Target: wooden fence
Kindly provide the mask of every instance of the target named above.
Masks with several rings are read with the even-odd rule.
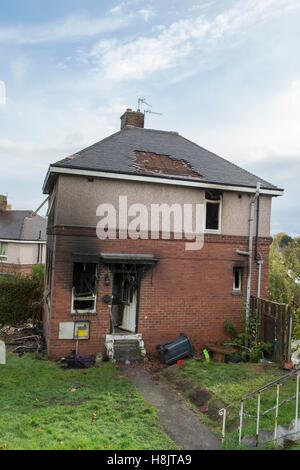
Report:
[[[250,303],[250,318],[256,319],[256,325],[255,340],[257,341],[270,342],[273,346],[273,355],[272,360],[280,363],[289,361],[291,353],[290,347],[291,347],[292,324],[293,314],[292,308],[288,305],[274,302],[252,296]]]

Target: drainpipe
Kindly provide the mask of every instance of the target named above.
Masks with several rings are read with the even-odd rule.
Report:
[[[256,211],[256,234],[255,253],[255,258],[257,262],[259,259],[258,244],[259,232],[260,214],[260,197],[257,198]]]
[[[259,233],[260,213],[260,197],[258,197],[257,202],[257,206],[256,227],[256,240],[255,253],[255,257],[258,268],[257,292],[257,297],[260,298],[261,290],[261,282],[262,266],[264,262],[263,258],[260,252],[259,251]]]
[[[246,330],[246,336],[247,338],[247,333],[249,321],[250,307],[251,286],[251,282],[253,261],[253,243],[254,223],[255,205],[259,197],[261,184],[258,181],[256,188],[256,192],[251,201],[249,211],[249,230],[248,251],[246,252],[239,250],[235,251],[239,254],[248,257],[248,271],[247,276],[246,299],[246,306],[245,310],[246,314],[245,316]]]
[[[261,280],[262,266],[264,262],[263,259],[259,259],[257,260],[258,270],[258,276],[257,293],[257,297],[260,298],[261,286]]]

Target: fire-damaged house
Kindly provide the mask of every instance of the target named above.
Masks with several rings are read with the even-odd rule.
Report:
[[[139,356],[153,353],[157,345],[172,339],[182,332],[187,334],[195,347],[202,347],[208,342],[223,341],[226,337],[224,323],[226,319],[241,327],[243,308],[251,293],[265,297],[267,293],[268,254],[270,241],[270,218],[272,197],[282,195],[282,190],[188,140],[177,133],[144,128],[144,114],[138,111],[127,110],[121,118],[121,130],[99,142],[50,166],[44,185],[44,192],[49,195],[44,321],[44,330],[49,357],[55,359],[66,355],[76,348],[83,356],[106,351],[111,359],[126,358],[127,353]],[[187,239],[176,236],[176,217],[172,221],[170,234],[160,224],[155,235],[141,231],[134,237],[125,236],[120,204],[126,198],[127,208],[139,204],[148,209],[154,205],[169,207],[201,204],[204,209],[204,242],[201,249],[187,249]],[[97,237],[100,204],[113,206],[116,211],[117,230],[113,236]]]

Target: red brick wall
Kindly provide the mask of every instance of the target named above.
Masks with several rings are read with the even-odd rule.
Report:
[[[206,235],[203,249],[199,251],[185,251],[185,242],[180,240],[112,240],[100,241],[95,235],[95,230],[63,227],[56,231],[55,258],[53,273],[51,316],[46,324],[49,357],[55,359],[67,354],[76,347],[74,340],[58,340],[59,322],[87,319],[91,320],[91,340],[80,342],[80,354],[91,354],[104,350],[105,335],[110,332],[110,323],[107,305],[102,300],[103,295],[111,294],[112,286],[106,287],[103,280],[108,268],[101,266],[97,301],[97,313],[93,315],[71,315],[71,294],[74,253],[124,252],[153,254],[160,259],[157,265],[144,275],[141,285],[138,319],[138,332],[143,334],[147,351],[153,354],[156,345],[171,340],[182,332],[188,334],[196,348],[201,348],[209,341],[223,341],[226,337],[224,323],[225,319],[231,320],[237,327],[241,326],[242,308],[245,301],[247,260],[236,254],[236,249],[247,250],[247,238],[216,235]],[[242,296],[232,294],[233,272],[234,263],[244,261],[243,289]],[[260,250],[265,261],[263,267],[261,297],[266,296],[267,283],[269,239],[260,239]],[[252,287],[255,294],[257,286],[257,272],[254,268]]]
[[[17,274],[21,274],[27,276],[31,276],[32,272],[33,265],[22,265],[7,263],[0,263],[0,273]]]

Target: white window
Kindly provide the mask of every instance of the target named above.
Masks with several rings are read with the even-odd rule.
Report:
[[[75,314],[80,313],[96,313],[96,303],[97,273],[97,269],[98,265],[95,263],[74,263],[73,274],[72,299],[72,304],[71,313]]]
[[[0,262],[6,262],[7,260],[7,255],[8,243],[4,242],[0,242]]]
[[[234,267],[233,272],[233,292],[241,292],[242,290],[242,273],[243,269],[240,267]]]
[[[220,232],[221,228],[221,215],[222,193],[215,191],[206,191],[205,196],[205,216],[206,220],[205,224],[205,228],[207,232]]]

